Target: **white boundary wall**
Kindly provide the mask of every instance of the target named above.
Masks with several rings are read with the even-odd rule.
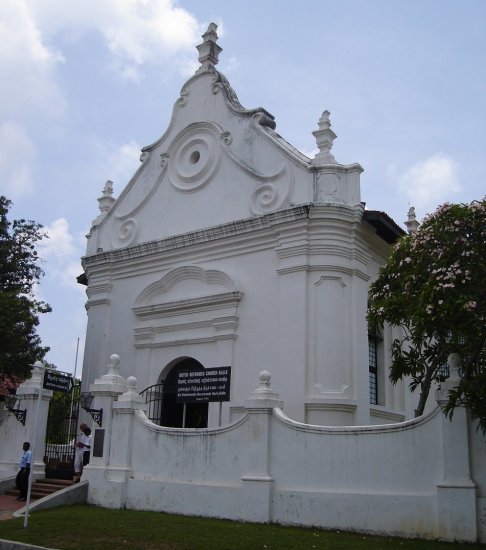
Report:
[[[443,416],[439,408],[418,419],[394,425],[355,427],[321,427],[295,422],[285,416],[277,394],[269,386],[270,374],[262,373],[259,386],[245,405],[245,413],[238,421],[224,427],[200,430],[159,427],[147,420],[133,376],[126,381],[112,369],[92,385],[96,408],[103,407],[103,427],[94,429],[104,436],[104,445],[85,470],[84,479],[90,480],[88,502],[107,507],[158,511],[260,522],[271,522],[417,537],[486,542],[486,438],[470,424],[465,409],[457,409],[451,422]],[[445,399],[451,380],[437,393],[439,403]]]

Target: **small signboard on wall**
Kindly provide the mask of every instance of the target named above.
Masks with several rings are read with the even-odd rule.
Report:
[[[95,429],[95,430],[93,446],[93,457],[103,457],[103,452],[104,440],[105,430],[103,429],[97,429],[99,428]]]
[[[178,374],[176,384],[176,403],[213,402],[230,401],[230,395],[231,367],[226,366],[212,369],[186,370],[181,370]]]

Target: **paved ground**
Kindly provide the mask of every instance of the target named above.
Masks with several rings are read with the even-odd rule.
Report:
[[[24,507],[25,505],[25,501],[18,501],[15,496],[11,496],[3,494],[0,494],[0,520],[8,519],[12,519],[13,512]]]

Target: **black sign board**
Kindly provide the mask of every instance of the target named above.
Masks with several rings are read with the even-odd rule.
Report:
[[[230,389],[231,367],[226,366],[212,369],[188,370],[181,370],[178,374],[176,385],[176,403],[211,402],[230,401]]]
[[[50,370],[46,370],[44,374],[43,388],[45,389],[58,391],[66,393],[70,393],[72,386],[72,378],[70,375]]]
[[[103,457],[103,452],[104,440],[105,430],[103,429],[95,429],[93,448],[93,457]]]

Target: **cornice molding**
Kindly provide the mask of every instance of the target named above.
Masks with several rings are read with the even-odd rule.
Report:
[[[85,305],[86,309],[88,309],[91,307],[101,305],[109,305],[111,304],[111,300],[107,298],[102,298],[98,299],[88,299]]]
[[[176,315],[194,313],[202,311],[211,311],[227,307],[236,307],[245,295],[239,291],[230,292],[187,299],[173,301],[152,305],[136,306],[132,308],[136,316],[141,319],[150,319]]]
[[[168,341],[158,342],[135,343],[134,346],[137,349],[141,349],[148,348],[152,349],[157,348],[161,348],[185,345],[201,344],[206,343],[215,343],[224,340],[237,340],[237,334],[222,334],[208,337],[190,338],[182,338]]]
[[[326,265],[322,264],[316,265],[301,264],[301,265],[292,266],[285,268],[281,268],[276,270],[279,275],[284,275],[303,271],[311,273],[312,272],[330,272],[349,275],[352,276],[356,276],[366,281],[370,281],[370,276],[362,271],[361,270],[333,265]]]
[[[308,218],[310,205],[307,204],[259,216],[236,221],[163,239],[138,244],[130,247],[99,253],[82,258],[82,264],[85,269],[99,265],[127,260],[132,260],[136,258],[183,248],[193,245],[198,245],[215,241],[225,238],[242,235],[256,231],[268,229],[290,221]]]

